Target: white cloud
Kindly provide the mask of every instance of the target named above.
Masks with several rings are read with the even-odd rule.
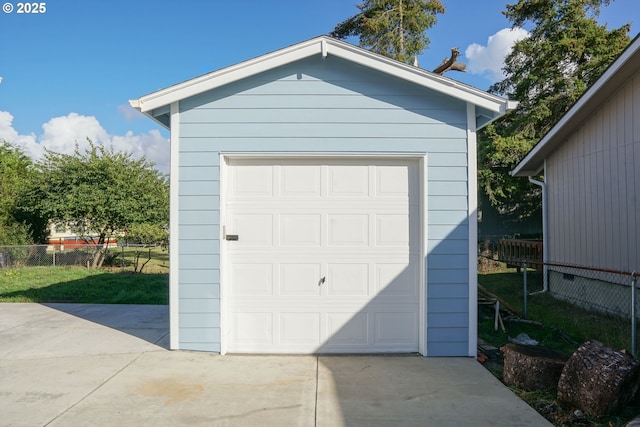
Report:
[[[510,52],[514,43],[529,36],[529,32],[521,28],[504,28],[488,38],[487,45],[483,46],[475,43],[468,46],[465,51],[465,55],[468,61],[467,66],[467,71],[471,73],[483,75],[493,82],[501,81],[504,77],[502,69],[504,65],[504,59]]]
[[[17,131],[12,127],[13,117],[9,112],[4,111],[0,111],[0,140],[9,142],[21,148],[24,152],[26,154],[35,159],[40,157],[42,150],[38,144],[35,134],[25,135],[19,135]]]
[[[127,132],[125,136],[112,136],[111,143],[116,150],[131,152],[135,158],[143,157],[147,160],[153,162],[158,170],[165,173],[169,173],[170,157],[170,145],[169,140],[163,137],[158,130],[155,129],[146,134],[134,135],[132,131]]]
[[[145,118],[145,116],[140,112],[132,107],[128,104],[122,104],[118,106],[118,110],[121,115],[128,121],[136,120]]]
[[[72,113],[66,116],[56,117],[43,124],[43,133],[39,138],[35,134],[21,135],[12,127],[13,116],[5,111],[0,111],[0,140],[5,140],[19,147],[34,160],[39,160],[44,155],[44,148],[58,153],[73,154],[76,143],[81,150],[88,147],[87,137],[95,143],[113,147],[117,151],[125,151],[131,153],[136,158],[144,157],[148,161],[155,163],[157,169],[166,174],[169,170],[170,147],[169,140],[163,137],[158,130],[151,130],[148,134],[135,135],[130,131],[123,136],[109,135],[96,118]]]
[[[85,116],[74,113],[70,113],[69,115],[60,117],[53,118],[43,125],[44,133],[40,139],[40,144],[44,147],[57,153],[72,154],[76,144],[82,149],[87,148],[89,144],[87,138],[95,143],[108,145],[110,141],[110,137],[94,116]]]

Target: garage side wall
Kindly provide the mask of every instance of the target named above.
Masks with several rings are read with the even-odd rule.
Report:
[[[220,153],[310,154],[427,155],[426,292],[426,354],[436,356],[468,356],[469,325],[476,322],[469,319],[469,238],[467,176],[467,120],[466,103],[332,56],[325,58],[318,56],[284,66],[180,102],[179,183],[179,349],[220,352],[220,301]]]

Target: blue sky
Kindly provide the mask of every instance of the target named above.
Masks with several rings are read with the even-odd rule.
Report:
[[[55,0],[45,2],[46,12],[38,14],[17,14],[18,1],[8,0],[14,10],[0,15],[0,138],[17,144],[36,159],[41,154],[43,146],[58,152],[71,152],[77,141],[81,146],[86,138],[145,156],[166,172],[169,155],[168,132],[154,122],[138,114],[128,106],[128,101],[179,82],[330,32],[337,23],[355,14],[358,0]],[[427,33],[432,43],[419,59],[421,67],[431,70],[456,46],[464,55],[459,59],[468,64],[468,73],[448,73],[447,76],[486,90],[498,78],[503,56],[518,33],[503,30],[511,26],[501,13],[507,0],[442,0],[448,10]],[[601,14],[600,21],[613,28],[631,21],[633,37],[640,31],[640,2],[636,0],[614,0]]]

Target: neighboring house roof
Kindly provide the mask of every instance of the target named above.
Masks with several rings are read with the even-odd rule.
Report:
[[[534,176],[540,174],[544,166],[544,160],[573,133],[575,129],[589,117],[593,112],[621,86],[640,70],[640,33],[632,41],[611,65],[606,69],[602,75],[574,104],[568,111],[511,172],[512,176]]]
[[[454,97],[477,106],[476,112],[478,128],[485,125],[516,107],[517,103],[451,79],[411,65],[406,64],[326,36],[321,36],[265,55],[218,70],[146,95],[136,100],[129,101],[132,106],[169,129],[170,104],[260,73],[278,67],[315,55],[336,56],[387,74],[391,75]]]

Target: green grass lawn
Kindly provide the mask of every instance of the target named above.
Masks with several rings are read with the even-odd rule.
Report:
[[[50,303],[54,302],[77,303],[126,304],[168,304],[168,272],[136,274],[118,269],[102,269],[94,270],[83,267],[25,267],[0,269],[0,302],[19,302]]]
[[[138,261],[138,269],[146,262],[143,268],[143,273],[168,273],[169,265],[169,253],[160,247],[139,248],[133,247],[118,247],[110,249],[110,253],[113,258],[111,265],[115,268],[120,268],[124,271],[128,271],[133,272],[136,259],[136,255],[139,256]]]
[[[530,325],[513,323],[509,324],[506,333],[498,333],[493,330],[493,318],[478,322],[480,338],[493,340],[501,344],[508,342],[508,336],[514,337],[521,332],[527,333],[533,338],[546,344],[548,347],[568,353],[572,353],[578,345],[592,339],[598,340],[611,347],[620,350],[624,349],[631,350],[631,320],[603,315],[596,312],[587,311],[576,306],[553,298],[548,292],[528,296],[528,319],[544,323],[544,328]],[[523,273],[516,273],[513,268],[495,272],[479,274],[478,282],[522,313],[524,309]],[[528,293],[534,292],[542,289],[542,272],[527,271]]]

